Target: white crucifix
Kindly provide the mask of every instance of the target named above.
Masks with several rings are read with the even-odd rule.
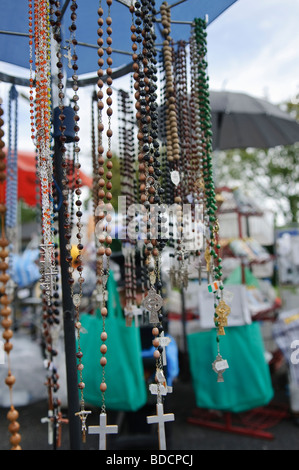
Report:
[[[99,434],[99,450],[106,450],[106,435],[109,434],[117,434],[118,432],[118,426],[116,425],[107,425],[107,414],[105,413],[101,413],[99,419],[99,426],[89,426],[88,429],[88,433],[91,434]]]
[[[68,61],[68,68],[70,68],[71,70],[72,66],[72,53],[70,47],[68,47],[67,50],[67,54],[64,54],[64,56]]]
[[[139,307],[136,306],[138,305],[133,305],[132,309],[132,313],[135,318],[135,326],[138,327],[139,325],[139,321],[138,317],[143,315],[143,309]]]
[[[166,336],[165,338],[164,333],[163,331],[160,336],[157,338],[159,341],[159,346],[163,347],[163,351],[162,356],[163,365],[164,367],[167,363],[166,352],[166,346],[168,346],[171,341],[171,339],[170,338]]]
[[[174,420],[175,418],[173,413],[164,414],[164,410],[163,405],[162,403],[157,403],[156,406],[156,410],[157,414],[153,416],[148,416],[147,419],[147,423],[149,424],[153,424],[157,423],[158,425],[159,446],[159,450],[166,450],[166,443],[165,426],[165,422],[175,421]]]
[[[52,410],[48,410],[48,416],[49,417],[41,418],[41,423],[48,423],[48,444],[51,445],[52,445],[54,441],[53,438],[54,434],[53,429],[53,412]]]

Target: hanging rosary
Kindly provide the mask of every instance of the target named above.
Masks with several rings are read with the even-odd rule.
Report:
[[[99,243],[97,251],[99,275],[100,275],[99,283],[102,290],[102,298],[100,311],[102,318],[102,328],[101,339],[102,343],[100,349],[102,356],[99,363],[102,367],[102,381],[100,387],[100,391],[102,395],[101,413],[99,419],[99,426],[89,426],[87,431],[91,434],[99,434],[99,450],[106,450],[106,437],[107,433],[118,433],[118,426],[107,425],[107,417],[105,401],[105,394],[107,389],[107,385],[105,381],[105,369],[107,362],[106,356],[107,348],[106,342],[107,338],[107,333],[105,329],[105,320],[108,313],[107,307],[108,293],[106,287],[109,276],[112,237],[111,236],[111,213],[113,209],[111,202],[112,198],[112,170],[113,166],[112,159],[111,141],[113,133],[111,126],[111,117],[113,113],[112,106],[113,101],[112,96],[113,92],[112,87],[112,66],[113,62],[112,57],[112,23],[111,12],[112,0],[105,0],[108,8],[106,19],[106,30],[107,34],[106,43],[106,59],[107,67],[106,72],[107,76],[106,85],[106,113],[108,120],[106,135],[108,141],[107,145],[106,158],[104,157],[105,153],[103,138],[99,136],[98,155],[98,170],[99,174],[98,187],[98,205],[96,214],[98,221],[96,229],[96,233]],[[102,3],[100,0],[98,11],[98,61],[98,78],[97,104],[99,111],[100,117],[98,125],[99,134],[103,135],[104,131],[104,126],[102,116],[105,107],[103,102],[104,96],[104,83],[103,78],[104,72],[103,68],[104,64],[104,38],[103,40],[104,11],[102,7]]]
[[[209,91],[208,78],[206,72],[207,67],[206,56],[207,49],[206,44],[206,21],[201,19],[195,19],[194,35],[197,48],[198,66],[198,83],[199,109],[201,133],[202,151],[202,173],[205,191],[205,207],[204,218],[207,230],[205,256],[208,278],[208,287],[214,296],[214,320],[217,331],[216,342],[217,340],[217,356],[212,366],[217,375],[217,381],[223,381],[222,373],[228,368],[227,361],[222,359],[220,352],[219,337],[225,334],[224,327],[227,326],[227,317],[230,313],[230,309],[226,304],[223,299],[222,269],[221,260],[219,253],[220,248],[219,239],[219,226],[216,214],[217,209],[215,188],[213,177],[212,152],[212,134],[211,113],[209,99]]]
[[[150,385],[150,392],[157,395],[156,416],[147,416],[148,424],[158,423],[159,435],[159,449],[166,449],[166,442],[164,428],[164,421],[174,421],[174,414],[164,415],[162,396],[171,391],[167,386],[163,368],[166,355],[162,354],[167,344],[164,340],[163,321],[163,307],[160,253],[165,245],[160,228],[160,224],[162,212],[161,206],[164,190],[161,186],[160,179],[162,174],[159,148],[158,133],[157,72],[157,65],[154,26],[156,13],[154,0],[140,0],[130,7],[133,21],[132,25],[133,73],[134,80],[136,117],[138,125],[139,197],[143,208],[142,217],[143,223],[141,231],[144,237],[144,247],[145,265],[147,269],[147,277],[149,281],[149,288],[144,298],[142,306],[149,312],[149,322],[153,324],[152,333],[154,337],[153,342],[155,349],[153,354],[156,361],[156,372],[155,376],[156,384]],[[158,224],[154,223],[158,220]]]
[[[8,120],[8,140],[7,163],[6,192],[6,205],[7,203],[6,220],[7,236],[9,240],[17,240],[17,219],[18,197],[18,120],[18,93],[14,85],[12,85],[9,91]],[[12,275],[12,257],[10,256],[10,275]],[[17,250],[17,245],[13,246],[14,250]],[[10,254],[11,256],[13,251],[11,248]]]
[[[4,123],[3,118],[2,100],[0,100],[0,196],[1,233],[0,244],[0,256],[1,260],[0,265],[0,280],[1,284],[0,289],[1,296],[0,303],[1,303],[0,314],[2,318],[1,324],[4,329],[2,336],[5,341],[3,348],[6,354],[8,367],[8,373],[4,383],[9,387],[10,403],[10,408],[7,414],[7,418],[10,422],[8,428],[11,434],[10,441],[12,446],[11,450],[21,450],[20,441],[21,443],[21,435],[19,434],[20,426],[17,420],[19,415],[13,404],[13,386],[15,383],[15,378],[11,370],[11,360],[10,353],[13,347],[11,340],[13,336],[13,330],[11,329],[13,322],[11,316],[12,310],[10,306],[12,299],[12,292],[9,292],[8,285],[10,278],[9,274],[7,273],[9,266],[5,260],[9,257],[9,241],[6,236],[5,217],[7,208],[5,198],[5,192],[4,185],[6,181],[6,168],[3,135],[4,137],[3,127]]]
[[[41,268],[41,288],[45,290],[48,304],[50,304],[57,272],[55,264],[54,246],[52,226],[53,218],[53,196],[52,192],[53,180],[53,168],[51,142],[51,83],[50,60],[50,39],[49,6],[46,0],[39,2],[34,0],[34,33],[35,55],[35,115],[32,119],[32,137],[35,138],[35,144],[37,151],[38,174],[40,182],[41,190],[42,228],[42,239],[40,264]],[[29,20],[32,22],[32,3],[30,2]],[[32,90],[33,84],[32,76],[30,77],[31,91],[30,98],[33,98]],[[32,73],[32,50],[30,53],[30,72]],[[31,114],[34,114],[34,104],[31,99]],[[33,130],[35,127],[35,136]]]

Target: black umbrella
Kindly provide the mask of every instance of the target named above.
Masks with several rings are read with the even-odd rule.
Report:
[[[299,141],[299,123],[287,113],[283,111],[278,107],[263,99],[258,98],[242,93],[223,91],[210,91],[210,101],[212,117],[213,143],[214,150],[226,150],[236,148],[245,148],[249,147],[258,148],[271,148],[280,145],[291,145]]]

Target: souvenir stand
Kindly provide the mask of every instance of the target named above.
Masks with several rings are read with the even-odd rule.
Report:
[[[41,221],[40,262],[43,330],[47,365],[48,415],[43,421],[48,424],[50,446],[59,447],[62,424],[69,422],[71,449],[80,449],[90,433],[99,437],[99,450],[106,450],[106,434],[118,434],[118,426],[110,423],[109,412],[114,389],[109,386],[114,350],[111,346],[115,332],[110,326],[113,316],[123,310],[126,328],[121,337],[132,335],[138,348],[138,316],[151,325],[155,374],[149,390],[156,400],[156,413],[147,417],[147,423],[157,429],[159,450],[166,450],[165,422],[175,421],[174,412],[164,413],[165,397],[172,391],[167,382],[167,361],[165,351],[169,343],[165,333],[163,279],[161,274],[162,252],[167,245],[169,249],[169,272],[172,284],[184,288],[188,283],[188,268],[192,263],[197,266],[199,283],[204,272],[213,301],[210,314],[215,327],[213,342],[216,355],[207,367],[212,368],[216,384],[223,381],[222,373],[228,368],[227,360],[221,356],[221,339],[225,334],[230,309],[224,299],[216,194],[213,178],[211,117],[206,55],[207,51],[207,18],[196,18],[188,23],[190,38],[173,42],[171,9],[187,0],[181,0],[171,5],[161,1],[157,12],[154,0],[122,1],[130,20],[132,87],[131,103],[124,93],[120,98],[120,108],[126,123],[122,143],[121,192],[126,197],[124,211],[126,216],[121,240],[125,271],[125,300],[123,309],[120,304],[111,268],[114,210],[112,203],[114,172],[112,145],[115,133],[112,117],[116,103],[114,85],[113,17],[115,1],[103,0],[95,9],[97,20],[97,76],[94,103],[97,113],[94,129],[93,168],[93,189],[92,193],[95,246],[94,258],[96,281],[93,299],[96,315],[86,317],[82,311],[84,282],[84,237],[80,145],[80,72],[78,26],[80,13],[76,0],[67,1],[62,4],[57,0],[28,0],[28,47],[31,138],[36,149]],[[8,358],[12,347],[11,312],[6,259],[9,255],[5,216],[8,206],[4,191],[5,171],[4,134],[1,130],[1,221],[2,225],[1,250],[1,311],[5,352]],[[98,369],[93,376],[100,377],[97,390],[97,403],[100,413],[97,426],[87,425],[91,413],[88,400],[88,349],[85,341],[83,323],[95,319],[99,327],[93,355],[98,355]],[[57,331],[63,323],[66,356],[68,417],[62,415],[59,393],[59,355],[56,347]],[[9,367],[6,383],[10,390],[11,406],[8,415],[12,449],[21,450],[21,431],[18,422],[18,413],[13,404],[14,373]],[[155,27],[157,22],[164,43],[157,49]],[[141,375],[134,372],[139,360],[135,354],[135,362],[129,365],[136,381]],[[232,2],[219,2],[219,14]],[[72,240],[76,240],[76,258],[72,253]],[[68,32],[62,25],[68,16]],[[67,79],[65,61],[72,77]],[[137,383],[127,381],[132,391]],[[7,165],[14,165],[9,154]],[[5,118],[1,109],[1,128]],[[67,87],[72,95],[67,101]],[[137,284],[136,271],[141,274]]]
[[[298,316],[299,272],[298,251],[299,233],[298,224],[294,223],[287,226],[275,229],[275,249],[277,261],[277,278],[279,291],[282,303],[281,310],[274,325],[273,331],[273,335],[280,352],[283,356],[288,369],[288,386],[290,406],[292,412],[297,416],[299,407],[298,394],[299,385],[297,369],[298,360],[297,353],[298,323]]]
[[[259,321],[269,320],[275,322],[280,304],[271,290],[271,295],[262,294],[259,281],[250,270],[252,263],[265,263],[273,260],[270,254],[249,236],[248,217],[262,215],[249,198],[243,197],[228,188],[217,188],[219,209],[218,214],[221,228],[225,219],[221,219],[221,214],[233,214],[235,220],[229,219],[229,229],[221,231],[221,256],[223,263],[225,295],[231,310],[229,326],[226,333],[229,340],[225,351],[233,370],[220,394],[209,381],[209,377],[198,378],[196,387],[198,407],[188,419],[190,423],[228,432],[265,439],[273,439],[273,433],[267,430],[289,414],[283,406],[272,404],[273,392],[269,365],[266,363],[264,341]],[[202,349],[212,334],[210,320],[205,314],[209,307],[209,299],[204,290],[200,292],[199,312],[200,318],[197,322],[202,329],[201,333],[189,334],[189,349],[197,347],[200,341]],[[225,257],[230,257],[238,264],[229,269],[225,267]],[[203,373],[200,360],[193,360],[190,367]],[[238,351],[238,357],[232,357],[229,346]],[[210,393],[205,393],[200,385],[204,381]],[[204,349],[208,355],[208,344]],[[246,376],[241,372],[246,369]],[[226,238],[227,232],[231,236]],[[228,381],[231,385],[227,388]]]

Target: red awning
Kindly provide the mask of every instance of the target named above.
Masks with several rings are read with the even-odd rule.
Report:
[[[24,202],[31,206],[36,206],[37,200],[36,201],[37,188],[36,165],[36,160],[34,152],[18,151],[18,199],[23,199]],[[82,181],[82,185],[90,187],[92,186],[92,178],[88,176],[80,170],[80,177]]]

